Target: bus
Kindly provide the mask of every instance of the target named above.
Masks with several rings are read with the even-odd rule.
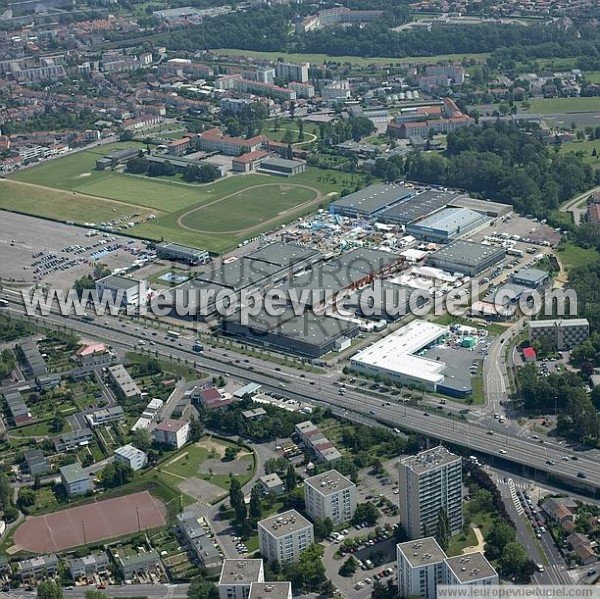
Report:
[[[174,339],[178,339],[181,335],[181,334],[175,331],[169,330],[171,331],[167,331],[167,337]]]

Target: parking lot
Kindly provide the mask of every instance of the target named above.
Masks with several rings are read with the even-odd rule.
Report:
[[[95,265],[100,263],[112,270],[131,266],[135,261],[142,258],[145,246],[141,241],[133,240],[118,235],[100,233],[88,236],[90,230],[3,211],[0,221],[0,261],[3,266],[3,278],[9,281],[28,284],[40,282],[64,289],[70,288],[74,280],[90,273]]]

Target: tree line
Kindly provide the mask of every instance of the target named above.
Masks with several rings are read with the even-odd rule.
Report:
[[[389,182],[405,178],[425,183],[465,189],[484,198],[512,204],[517,211],[541,217],[558,208],[560,204],[599,182],[599,175],[578,156],[571,154],[561,154],[553,150],[543,140],[538,126],[534,124],[498,121],[491,123],[458,128],[447,135],[447,149],[444,154],[430,153],[417,153],[404,158],[400,156],[386,160],[377,159],[371,173]]]

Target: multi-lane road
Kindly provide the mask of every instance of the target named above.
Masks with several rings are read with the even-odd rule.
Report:
[[[252,357],[237,354],[231,349],[208,348],[200,355],[191,351],[191,338],[170,343],[161,332],[155,337],[149,337],[150,331],[140,330],[140,322],[120,322],[115,318],[103,317],[103,322],[87,322],[53,313],[41,319],[54,324],[71,328],[90,338],[97,338],[119,348],[130,349],[141,340],[153,339],[155,344],[151,349],[166,357],[194,362],[199,369],[226,374],[240,380],[257,382],[267,389],[288,397],[310,403],[329,405],[339,414],[358,414],[386,425],[418,432],[439,440],[468,448],[474,453],[489,454],[495,460],[506,460],[520,465],[525,469],[533,469],[559,477],[570,483],[595,489],[600,487],[600,456],[598,451],[576,452],[559,444],[512,436],[510,430],[502,427],[491,428],[489,424],[457,418],[450,418],[438,411],[425,412],[420,408],[397,402],[393,397],[375,396],[366,389],[349,387],[342,396],[337,385],[337,372],[329,370],[326,374],[301,373],[292,368],[281,366]],[[11,301],[9,312],[21,315],[25,312],[18,293],[5,292],[2,294]],[[505,343],[495,344],[500,357]],[[503,392],[501,382],[496,393]],[[501,371],[490,377],[502,376]]]

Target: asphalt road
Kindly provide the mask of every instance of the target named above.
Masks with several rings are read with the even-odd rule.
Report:
[[[187,597],[188,584],[159,584],[157,585],[132,585],[110,586],[105,590],[101,591],[108,597],[148,597],[151,599],[183,599]],[[78,587],[71,590],[63,590],[64,599],[85,599],[85,592],[94,587]],[[11,592],[19,599],[35,599],[37,595],[36,591],[25,591],[17,589]]]
[[[396,403],[390,398],[391,406],[384,405],[381,396],[375,398],[365,389],[348,387],[344,396],[339,394],[336,371],[329,371],[325,374],[302,373],[290,368],[277,366],[253,357],[240,356],[231,349],[206,349],[202,355],[191,352],[192,337],[174,342],[168,342],[160,332],[153,339],[157,345],[150,347],[162,356],[195,362],[199,369],[222,373],[243,381],[261,383],[265,389],[293,399],[331,406],[335,413],[344,415],[354,413],[375,420],[390,427],[397,427],[425,434],[433,438],[467,447],[474,452],[493,456],[493,460],[505,460],[559,476],[572,484],[584,484],[592,488],[600,488],[600,459],[598,451],[578,452],[556,444],[544,443],[525,438],[516,438],[510,428],[490,436],[486,423],[454,419],[432,412],[425,412],[419,408]],[[107,318],[109,325],[85,322],[75,318],[68,319],[54,313],[42,319],[125,348],[132,348],[139,339],[148,339],[148,332],[135,330],[139,323],[120,322],[115,318]],[[20,302],[20,294],[8,293],[4,290],[3,295],[13,302],[9,311],[24,314],[24,308]],[[577,476],[580,472],[585,474],[585,479]]]

